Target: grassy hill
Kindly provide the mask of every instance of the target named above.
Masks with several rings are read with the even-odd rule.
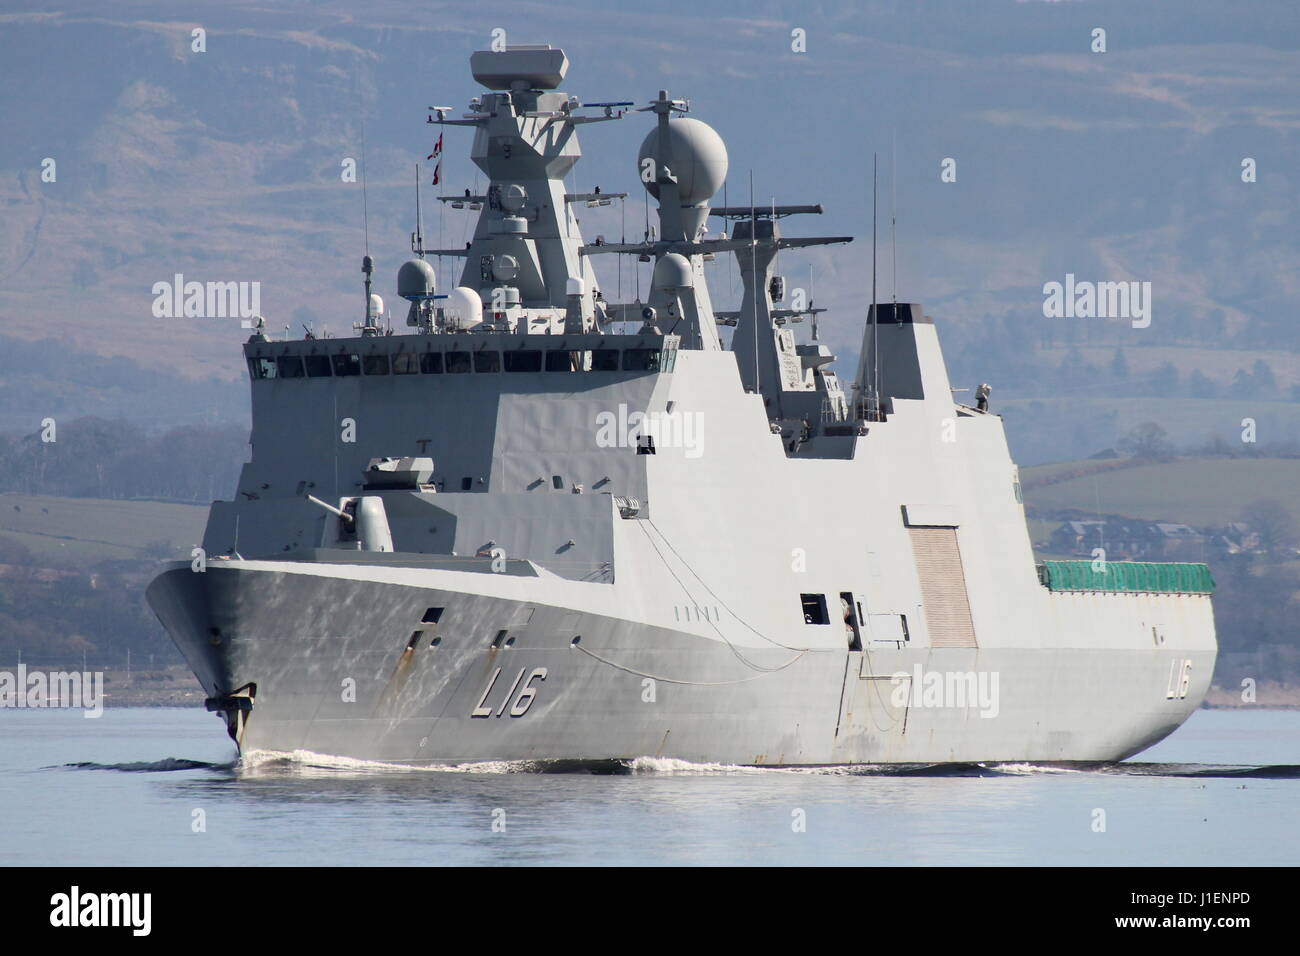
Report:
[[[157,559],[169,556],[185,557],[201,538],[206,519],[207,507],[154,501],[136,501],[0,494],[0,541],[16,542],[31,551],[35,558],[55,561],[61,565],[90,563],[110,559]]]
[[[1123,515],[1134,518],[1179,522],[1199,527],[1218,526],[1239,519],[1241,510],[1251,502],[1265,497],[1280,500],[1300,523],[1300,459],[1182,459],[1133,467],[1121,467],[1047,484],[1039,482],[1075,468],[1097,467],[1094,461],[1039,466],[1021,470],[1026,506],[1035,511],[1047,511],[1074,508],[1093,513]]]
[[[1070,454],[1096,451],[1113,446],[1123,436],[1144,422],[1155,422],[1167,431],[1169,440],[1178,447],[1199,447],[1214,435],[1232,444],[1240,441],[1244,418],[1255,420],[1259,443],[1300,440],[1300,403],[1276,400],[1133,397],[1111,397],[1062,388],[1060,394],[1051,398],[995,398],[993,410],[1003,416],[1010,446],[1016,459],[1034,467]]]

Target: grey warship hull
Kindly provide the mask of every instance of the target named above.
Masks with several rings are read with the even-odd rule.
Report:
[[[1139,752],[1175,730],[1202,699],[1213,666],[1214,648],[1121,646],[1058,648],[870,648],[864,651],[743,648],[752,665],[770,670],[759,676],[723,642],[695,633],[540,602],[547,589],[530,578],[515,578],[512,597],[476,593],[462,581],[474,573],[333,565],[326,576],[287,563],[249,562],[195,576],[187,566],[167,573],[156,582],[149,597],[207,687],[237,688],[256,675],[256,706],[239,732],[244,750],[298,751],[413,764],[456,764],[486,761],[601,761],[653,756],[696,762],[776,766],[884,763],[1114,761]],[[927,706],[923,695],[909,689],[921,674],[999,675],[997,709],[991,713],[967,678],[967,700]],[[438,627],[439,644],[412,652],[375,636],[402,633],[431,606],[446,608]],[[211,622],[235,618],[249,634],[229,648],[209,640]],[[1170,678],[1189,659],[1196,679],[1183,696],[1167,694]],[[491,646],[501,629],[515,638],[509,646]],[[1154,612],[1152,598],[1125,598]],[[1187,625],[1204,624],[1189,605]],[[655,675],[652,695],[642,675]],[[355,680],[355,696],[339,692]]]
[[[421,764],[515,761],[605,762],[648,757],[749,765],[1121,760],[1168,735],[1202,702],[1217,654],[1205,567],[1093,562],[1036,566],[1017,479],[999,416],[954,402],[934,323],[917,304],[863,305],[868,318],[856,377],[842,386],[825,345],[797,342],[792,325],[819,312],[774,274],[776,251],[848,238],[783,238],[777,220],[821,207],[709,208],[727,167],[722,140],[663,91],[650,105],[658,124],[643,143],[636,170],[659,203],[659,235],[631,245],[584,244],[571,205],[610,203],[609,193],[566,194],[563,179],[578,157],[576,126],[619,116],[578,116],[579,102],[553,90],[568,66],[560,50],[526,48],[474,55],[475,77],[489,90],[457,124],[476,128],[472,157],[491,178],[485,196],[444,197],[483,211],[468,249],[424,250],[398,274],[412,335],[382,334],[369,301],[371,262],[366,258],[367,320],[354,337],[273,341],[256,332],[244,347],[253,393],[252,452],[233,500],[213,503],[201,549],[151,583],[147,597],[241,747]],[[611,304],[598,289],[591,259],[611,253],[655,262],[646,301]],[[705,273],[711,261],[734,253],[745,291],[737,312],[713,312]],[[460,287],[439,297],[424,255],[465,259]],[[710,214],[730,223],[730,234],[708,235]]]

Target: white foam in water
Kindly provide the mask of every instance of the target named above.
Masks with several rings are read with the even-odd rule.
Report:
[[[281,771],[303,775],[326,774],[441,773],[494,774],[540,772],[547,769],[546,762],[521,760],[511,761],[484,761],[445,765],[415,765],[363,759],[318,753],[306,750],[282,751],[252,750],[243,755],[237,766],[240,772],[252,774]],[[674,775],[745,774],[836,774],[852,772],[850,767],[761,767],[711,763],[698,763],[672,758],[644,756],[631,760],[627,765],[633,773]]]
[[[256,773],[268,770],[284,770],[305,775],[316,773],[348,773],[352,774],[432,772],[447,773],[511,773],[528,772],[536,769],[536,763],[529,761],[487,761],[448,765],[414,765],[322,754],[304,750],[295,750],[291,752],[254,750],[242,755],[237,768],[242,772]]]
[[[408,764],[363,759],[298,750],[292,752],[253,750],[243,755],[236,768],[241,772],[251,774],[281,771],[305,775],[339,774],[442,773],[493,774],[542,772],[548,769],[547,761],[482,761],[457,764]],[[626,766],[634,774],[659,775],[743,775],[765,774],[838,775],[862,776],[878,774],[888,776],[897,773],[899,768],[887,765],[772,767],[689,761],[676,758],[641,756],[627,762]],[[1011,775],[1081,773],[1086,771],[1064,767],[1052,767],[1027,763],[992,763],[981,766],[996,773]]]
[[[859,776],[904,776],[911,765],[862,764],[827,766],[766,767],[712,763],[698,763],[677,759],[644,756],[630,761],[630,768],[634,773],[691,775],[720,774],[793,774]],[[978,765],[994,772],[1012,775],[1024,775],[1044,773],[1082,773],[1087,771],[1071,768],[1039,765],[1028,763],[996,763]],[[926,765],[932,769],[941,769],[943,765]]]
[[[1041,765],[1028,763],[994,763],[981,765],[1000,773],[1009,774],[1049,774],[1082,773],[1087,771],[1074,768]]]
[[[696,774],[741,773],[757,771],[762,769],[715,763],[695,763],[679,759],[647,756],[643,756],[631,760],[629,766],[633,773],[674,774]]]
[[[721,774],[807,774],[828,775],[851,774],[862,771],[851,767],[810,766],[806,767],[768,767],[710,763],[697,763],[674,758],[644,756],[633,759],[629,764],[633,773],[690,775]]]

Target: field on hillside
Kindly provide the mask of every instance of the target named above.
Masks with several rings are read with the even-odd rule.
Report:
[[[0,540],[16,542],[29,549],[36,558],[56,558],[60,564],[77,564],[109,559],[163,558],[168,556],[185,557],[201,538],[206,519],[207,507],[151,501],[132,501],[4,494],[0,496]]]
[[[1300,459],[1193,459],[1189,458],[1087,475],[1038,487],[1024,488],[1025,506],[1038,512],[1073,508],[1092,513],[1117,514],[1148,520],[1166,520],[1200,527],[1219,526],[1239,519],[1243,507],[1260,498],[1272,498],[1283,502],[1300,523]],[[1067,469],[1063,464],[1021,469],[1022,483]],[[1085,467],[1096,462],[1074,462],[1074,467]]]
[[[1169,440],[1180,446],[1199,446],[1215,434],[1229,443],[1239,442],[1243,431],[1242,420],[1249,418],[1256,422],[1256,440],[1259,444],[1300,439],[1300,403],[1246,399],[1219,399],[1106,397],[1104,393],[1089,392],[1068,397],[1064,393],[1054,398],[1028,399],[997,399],[995,394],[992,411],[1003,415],[1009,441],[1014,451],[1020,433],[1033,434],[1043,423],[1035,420],[1035,403],[1046,407],[1051,418],[1059,418],[1061,402],[1077,403],[1079,413],[1101,422],[1115,413],[1115,434],[1112,443],[1143,422],[1156,422],[1168,432]],[[1086,455],[1102,450],[1103,444],[1096,447],[1076,447],[1075,453]]]

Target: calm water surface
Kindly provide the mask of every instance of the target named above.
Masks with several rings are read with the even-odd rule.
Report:
[[[109,709],[98,720],[61,710],[0,710],[0,863],[37,865],[454,864],[918,864],[1275,865],[1300,863],[1300,711],[1200,711],[1172,737],[1125,766],[1105,771],[1053,771],[1028,767],[974,768],[942,775],[851,774],[650,765],[626,776],[409,770],[303,756],[238,762],[218,718],[195,709]],[[1205,765],[1267,768],[1246,776],[1226,775]],[[1105,810],[1106,832],[1093,832],[1095,809]],[[206,832],[192,832],[196,809],[204,813]],[[807,821],[804,833],[793,829],[798,810]]]

